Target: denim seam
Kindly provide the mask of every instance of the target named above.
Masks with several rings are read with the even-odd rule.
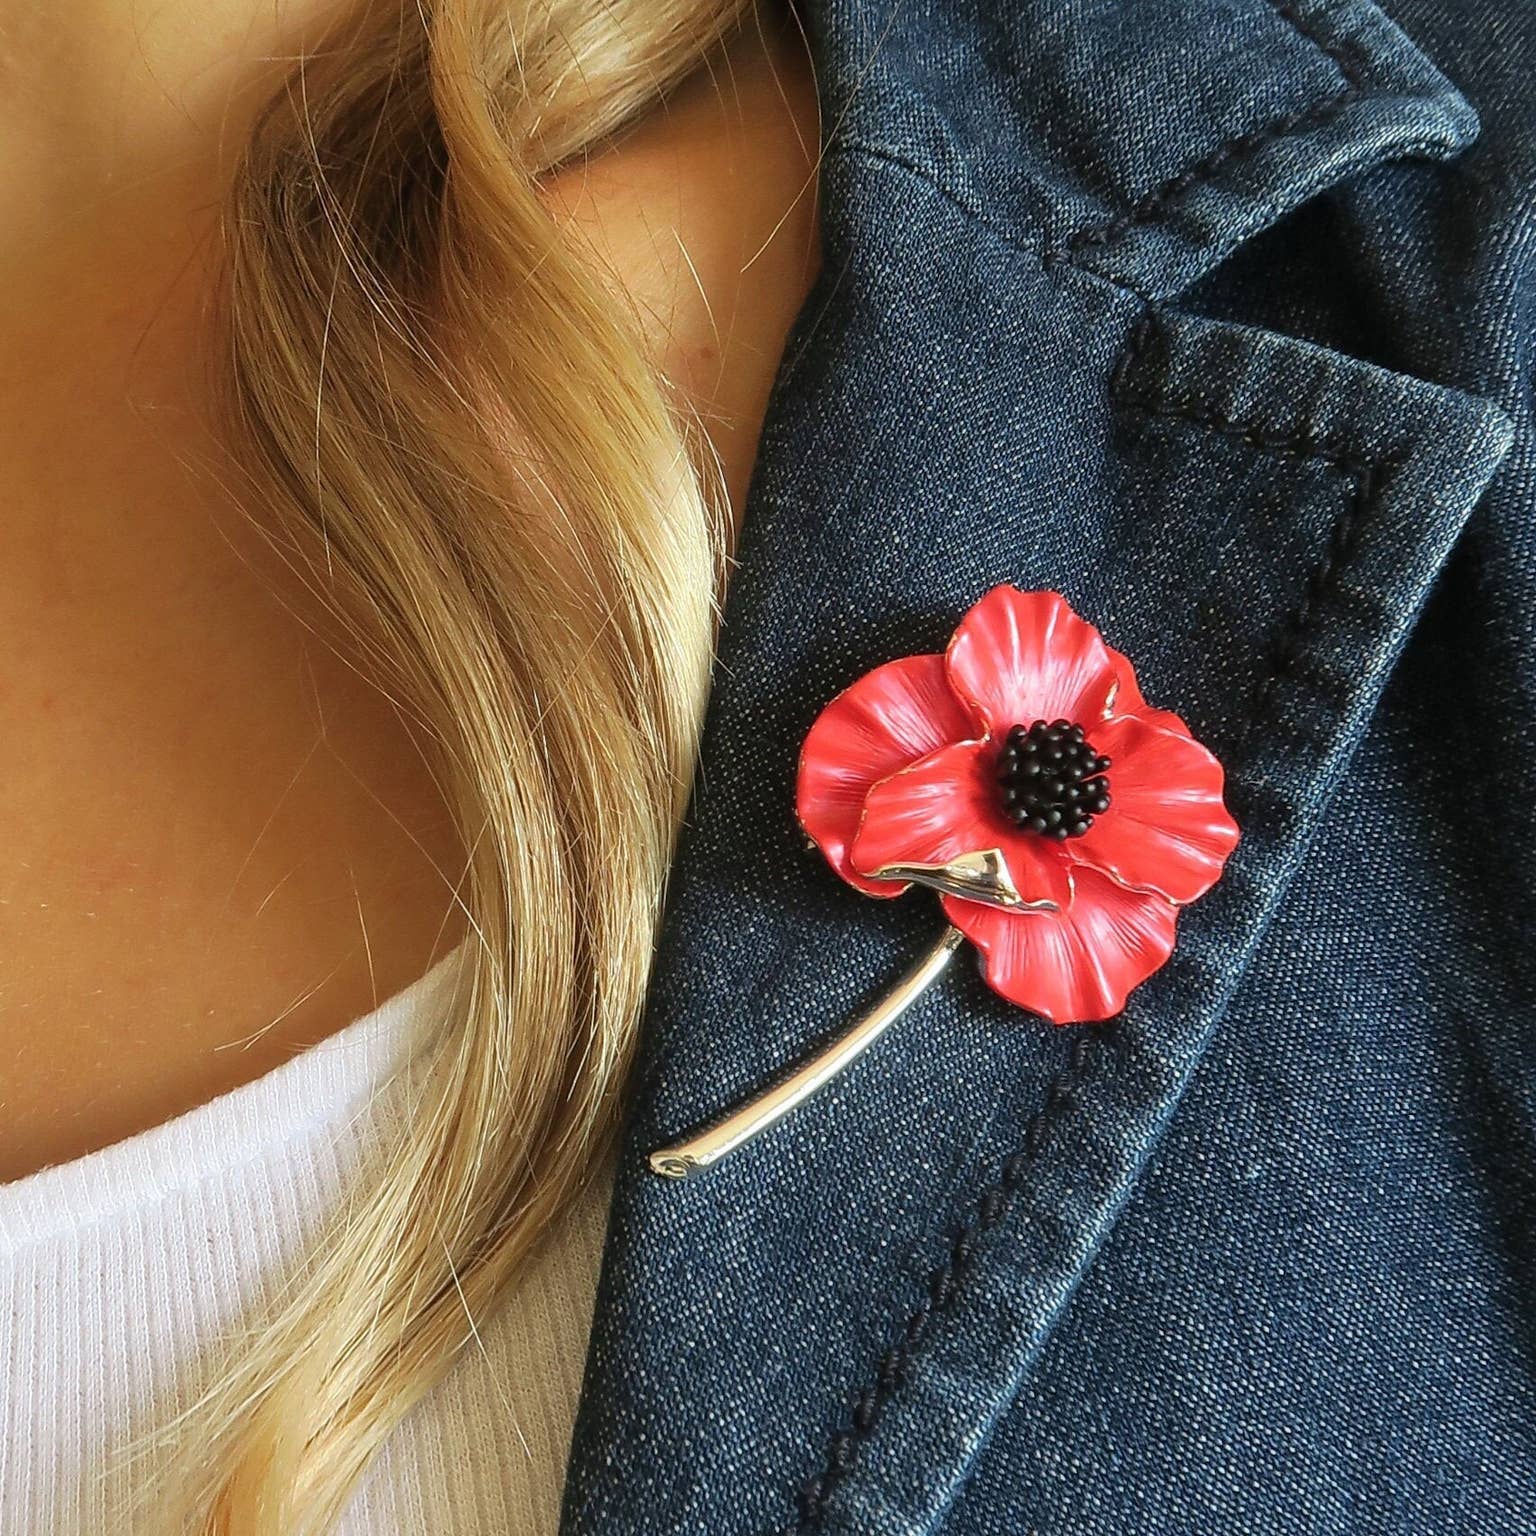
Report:
[[[1326,37],[1288,0],[1267,0],[1278,16],[1300,37],[1322,51],[1340,71],[1345,84],[1330,97],[1311,106],[1286,113],[1260,128],[1237,135],[1139,199],[1124,213],[1095,226],[1083,227],[1069,236],[1065,246],[1072,257],[1091,248],[1109,246],[1138,225],[1150,222],[1195,186],[1214,179],[1231,164],[1250,156],[1278,139],[1319,126],[1328,121],[1364,91],[1364,84],[1358,68],[1336,41]]]
[[[999,1226],[1030,1166],[1043,1147],[1052,1119],[1072,1104],[1073,1089],[1090,1056],[1095,1038],[1084,1034],[1074,1044],[1070,1067],[1048,1086],[1043,1104],[1026,1126],[1021,1144],[1003,1160],[998,1177],[979,1194],[969,1219],[951,1234],[946,1259],[928,1274],[924,1299],[909,1313],[897,1339],[881,1355],[874,1384],[861,1389],[854,1402],[851,1427],[837,1431],[828,1444],[821,1471],[804,1482],[797,1493],[798,1517],[785,1535],[817,1530],[827,1499],[855,1468],[858,1444],[874,1431],[885,1403],[900,1389],[909,1367],[931,1329],[935,1315],[954,1312],[965,1273],[983,1237]]]
[[[828,155],[859,155],[890,165],[907,173],[938,194],[969,219],[985,228],[1009,246],[1043,263],[1047,254],[1043,243],[1032,240],[1019,230],[996,218],[980,201],[966,196],[954,187],[931,167],[898,149],[871,141],[852,137],[838,138]]]
[[[1021,1182],[1044,1145],[1053,1121],[1073,1104],[1077,1084],[1100,1042],[1114,1037],[1105,1031],[1082,1036],[1074,1043],[1070,1066],[1047,1087],[1042,1106],[1026,1125],[1021,1144],[1003,1159],[998,1175],[978,1196],[966,1221],[951,1233],[945,1259],[929,1273],[924,1297],[908,1315],[896,1339],[881,1355],[873,1383],[861,1389],[854,1400],[850,1426],[837,1430],[826,1446],[821,1469],[798,1487],[796,1518],[782,1536],[818,1530],[827,1501],[856,1469],[859,1444],[873,1433],[884,1405],[898,1392],[938,1315],[952,1313],[962,1296],[963,1279],[982,1239],[1000,1225]],[[1344,444],[1301,430],[1289,433],[1267,432],[1257,423],[1212,410],[1131,392],[1127,383],[1159,327],[1156,310],[1147,310],[1134,328],[1112,371],[1108,391],[1115,409],[1149,417],[1158,417],[1238,440],[1263,453],[1325,464],[1350,482],[1354,493],[1332,529],[1328,545],[1286,627],[1269,672],[1237,737],[1244,744],[1267,717],[1276,684],[1291,673],[1304,652],[1306,637],[1340,570],[1357,548],[1358,535],[1381,482],[1385,461],[1354,454]]]
[[[834,153],[860,156],[906,173],[1005,246],[1033,260],[1043,272],[1060,282],[1059,271],[1068,258],[999,218],[981,203],[962,194],[928,167],[897,150],[873,142],[851,138],[838,141]],[[1143,307],[1157,302],[1153,294],[1122,275],[1106,273],[1084,264],[1069,263],[1069,272],[1102,286],[1117,297],[1129,297]]]
[[[1157,417],[1231,437],[1265,454],[1322,463],[1348,479],[1355,489],[1342,515],[1334,522],[1324,556],[1312,571],[1299,604],[1288,618],[1284,633],[1238,742],[1245,743],[1264,718],[1278,680],[1293,670],[1303,653],[1306,636],[1339,571],[1355,551],[1359,533],[1388,465],[1387,456],[1368,457],[1352,451],[1342,442],[1300,429],[1282,434],[1266,430],[1257,421],[1239,419],[1210,407],[1172,403],[1147,393],[1133,394],[1127,387],[1128,379],[1160,326],[1156,310],[1149,310],[1134,327],[1110,377],[1110,397],[1117,409]]]
[[[985,205],[954,188],[934,170],[897,149],[873,141],[849,137],[840,139],[827,151],[827,157],[855,156],[889,166],[910,176],[1007,247],[1033,259],[1043,272],[1059,278],[1062,271],[1091,280],[1117,295],[1129,296],[1143,306],[1158,303],[1160,297],[1123,274],[1108,272],[1075,259],[996,216]],[[1403,154],[1432,153],[1442,145],[1436,137],[1428,135],[1402,145]],[[1433,100],[1427,96],[1412,99]]]

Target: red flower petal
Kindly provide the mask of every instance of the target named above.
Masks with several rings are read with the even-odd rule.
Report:
[[[1079,617],[1060,594],[1047,591],[1026,592],[1006,585],[993,588],[969,609],[952,636],[945,658],[954,691],[974,705],[990,731],[999,736],[1014,725],[1063,718],[1089,725],[1124,707],[1118,696],[1127,671],[1134,692],[1134,675],[1124,657],[1114,657],[1094,627]]]
[[[852,868],[847,853],[857,831],[866,795],[876,782],[948,744],[975,734],[975,721],[949,685],[944,659],[941,655],[919,655],[893,661],[873,669],[828,703],[814,722],[801,750],[797,789],[797,812],[802,826],[843,878],[870,895],[895,896],[907,888],[904,882],[866,880]]]
[[[1089,867],[1076,871],[1074,899],[1064,911],[1008,911],[950,896],[940,898],[950,921],[982,950],[985,979],[997,993],[1055,1023],[1094,1022],[1112,1017],[1122,1009],[1130,990],[1163,965],[1173,948],[1178,908],[1160,896],[1131,891]]]
[[[1124,654],[1106,645],[1118,686],[1110,702],[1109,708],[1117,715],[1146,713],[1148,708],[1140,689],[1134,667]]]
[[[1031,833],[1021,833],[1003,817],[995,775],[996,745],[988,741],[963,741],[937,751],[875,784],[865,801],[864,816],[849,856],[856,870],[867,875],[884,866],[899,863],[944,864],[964,854],[999,848],[1021,897],[1030,902],[1049,900],[1064,908],[1072,899],[1071,862],[1059,847]]]
[[[1238,828],[1222,801],[1224,774],[1220,762],[1190,735],[1177,716],[1158,710],[1139,716],[1119,716],[1093,728],[1089,739],[1096,750],[1112,758],[1108,776],[1111,805],[1086,833],[1063,846],[1074,862],[1096,868],[1127,886],[1157,892],[1181,906],[1195,900],[1213,885],[1238,840]]]

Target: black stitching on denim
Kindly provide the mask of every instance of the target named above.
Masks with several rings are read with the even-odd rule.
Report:
[[[1321,34],[1290,0],[1268,0],[1277,15],[1301,37],[1321,50],[1338,68],[1345,84],[1333,95],[1312,106],[1284,114],[1260,128],[1236,136],[1139,199],[1127,211],[1100,224],[1077,230],[1065,244],[1070,255],[1111,244],[1138,225],[1152,221],[1193,186],[1213,179],[1234,162],[1248,156],[1277,139],[1324,124],[1362,93],[1364,86],[1358,66],[1337,41]]]
[[[1124,398],[1126,381],[1131,370],[1145,353],[1156,328],[1153,310],[1149,307],[1131,329],[1127,342],[1121,351],[1113,367],[1109,381],[1109,396],[1112,402],[1118,403]]]
[[[912,1361],[931,1331],[934,1314],[951,1311],[984,1237],[1001,1224],[1031,1164],[1045,1145],[1052,1121],[1073,1104],[1076,1084],[1108,1034],[1083,1035],[1074,1043],[1069,1068],[1048,1086],[1043,1105],[1025,1127],[1021,1146],[1003,1159],[996,1179],[980,1193],[967,1220],[951,1232],[945,1261],[928,1275],[925,1298],[908,1315],[895,1342],[881,1356],[874,1384],[857,1392],[849,1426],[831,1436],[821,1469],[802,1484],[796,1496],[797,1517],[781,1536],[794,1536],[819,1529],[827,1501],[856,1468],[858,1447],[878,1425],[881,1407],[901,1389]],[[1309,580],[1301,600],[1288,619],[1271,668],[1236,738],[1240,745],[1265,720],[1277,682],[1288,674],[1303,653],[1306,634],[1341,568],[1354,552],[1361,526],[1379,488],[1385,464],[1355,454],[1339,442],[1302,431],[1278,435],[1211,409],[1176,405],[1127,391],[1132,370],[1159,333],[1157,312],[1149,309],[1135,325],[1110,377],[1110,395],[1116,409],[1171,420],[1234,438],[1264,453],[1326,464],[1351,481],[1355,491],[1332,530],[1327,551]]]
[[[1354,491],[1342,515],[1334,523],[1324,557],[1312,571],[1297,608],[1291,613],[1239,738],[1239,745],[1261,723],[1268,710],[1277,681],[1291,672],[1303,653],[1305,639],[1318,608],[1326,598],[1340,567],[1352,556],[1366,512],[1371,505],[1386,467],[1383,461],[1359,455],[1340,441],[1304,431],[1276,433],[1208,407],[1189,405],[1174,406],[1163,400],[1131,394],[1127,386],[1132,372],[1159,333],[1157,313],[1149,309],[1137,323],[1111,373],[1110,395],[1118,409],[1186,424],[1233,438],[1264,454],[1324,464],[1351,481]]]
[[[1196,407],[1175,407],[1139,399],[1125,399],[1119,403],[1124,410],[1179,421],[1232,437],[1261,452],[1293,459],[1322,462],[1359,481],[1378,465],[1353,454],[1339,443],[1307,433],[1277,434],[1263,431],[1255,425],[1227,418],[1219,413]]]
[[[840,1429],[830,1441],[822,1469],[801,1485],[797,1497],[798,1517],[791,1531],[804,1532],[818,1528],[827,1498],[855,1467],[858,1443],[873,1430],[884,1402],[900,1389],[911,1361],[931,1327],[934,1314],[951,1310],[984,1236],[997,1227],[1008,1210],[1033,1156],[1044,1143],[1047,1119],[1071,1103],[1070,1082],[1092,1056],[1080,1040],[1074,1050],[1072,1064],[1065,1078],[1051,1085],[1044,1105],[1026,1128],[1025,1147],[1004,1158],[997,1179],[981,1193],[968,1220],[951,1232],[946,1260],[929,1274],[925,1299],[909,1314],[898,1340],[881,1357],[874,1386],[861,1391],[854,1402],[852,1429]]]
[[[1373,502],[1382,466],[1372,462],[1339,460],[1337,466],[1354,479],[1356,488],[1347,513],[1334,524],[1326,557],[1313,571],[1301,602],[1291,615],[1269,672],[1260,688],[1249,727],[1267,712],[1277,681],[1292,671],[1304,652],[1304,641],[1316,610],[1327,595],[1338,569],[1353,553],[1365,512]]]

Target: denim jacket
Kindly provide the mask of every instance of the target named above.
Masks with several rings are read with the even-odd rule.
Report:
[[[622,1152],[564,1509],[564,1536],[1020,1536],[1024,1533],[1536,1533],[1536,616],[1531,377],[1536,336],[1536,6],[1521,0],[824,0],[807,7],[824,109],[823,272],[792,337],[770,406],[725,615],[699,779],[676,862]],[[1181,714],[1223,762],[1242,841],[1216,888],[1182,915],[1175,955],[1109,1024],[1052,1027],[991,993],[968,960],[955,966],[860,1063],[707,1176],[671,1183],[646,1170],[646,1152],[768,1084],[876,997],[943,926],[927,892],[873,901],[837,879],[795,826],[797,748],[824,702],[881,661],[942,647],[963,609],[999,582],[1059,591],[1135,664],[1147,699]]]

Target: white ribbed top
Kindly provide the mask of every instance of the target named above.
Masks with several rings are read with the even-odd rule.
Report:
[[[219,1336],[245,1325],[297,1266],[326,1218],[366,1174],[370,1153],[404,1128],[414,1054],[449,997],[468,939],[416,981],[340,1031],[261,1077],[159,1126],[63,1165],[0,1186],[0,1536],[166,1536],[126,1522],[122,1512],[153,1465],[117,1461],[121,1447],[176,1413],[205,1385]],[[368,1474],[340,1529],[347,1536],[541,1536],[555,1530],[565,1460],[583,1367],[611,1179],[609,1168],[532,1265],[517,1293],[481,1329],[484,1351],[469,1347],[446,1378],[402,1423]]]

